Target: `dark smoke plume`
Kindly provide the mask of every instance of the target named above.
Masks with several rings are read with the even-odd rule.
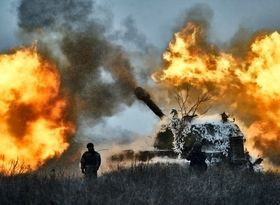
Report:
[[[91,0],[51,0],[47,1],[41,0],[21,0],[18,12],[19,20],[19,25],[23,33],[36,37],[38,41],[40,51],[58,63],[62,78],[62,85],[64,89],[72,98],[73,104],[76,104],[76,112],[83,115],[97,120],[105,116],[109,116],[116,112],[122,102],[129,105],[134,101],[133,91],[136,86],[133,74],[133,69],[126,55],[121,48],[114,45],[105,38],[106,29],[106,25],[101,25],[97,19],[94,2]],[[101,77],[101,70],[111,76],[112,82],[105,82]],[[53,54],[55,49],[59,49],[58,55]]]
[[[187,22],[191,21],[194,22],[201,24],[205,29],[209,29],[211,21],[213,17],[214,13],[212,9],[206,4],[205,4],[199,3],[201,4],[196,4],[189,9],[187,11],[185,14],[184,23]]]

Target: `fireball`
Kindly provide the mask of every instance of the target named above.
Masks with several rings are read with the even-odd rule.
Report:
[[[0,134],[0,172],[8,174],[13,174],[31,171],[37,169],[50,159],[59,156],[67,149],[69,137],[74,131],[74,124],[65,118],[68,105],[66,99],[62,95],[60,89],[60,78],[56,66],[41,57],[34,46],[30,48],[21,48],[9,54],[0,54]]]
[[[153,74],[152,77],[156,82],[166,84],[172,87],[182,87],[189,84],[199,90],[211,93],[216,97],[213,103],[217,112],[227,111],[233,113],[238,120],[242,121],[246,128],[247,140],[246,145],[248,150],[256,155],[261,155],[267,159],[266,163],[274,167],[280,167],[280,123],[279,119],[280,113],[280,84],[278,81],[280,78],[280,34],[276,31],[272,33],[260,33],[253,38],[249,47],[246,55],[242,57],[238,57],[228,52],[225,52],[208,43],[205,38],[206,36],[202,27],[198,23],[189,22],[183,29],[175,34],[167,49],[163,55],[163,65],[161,69]]]

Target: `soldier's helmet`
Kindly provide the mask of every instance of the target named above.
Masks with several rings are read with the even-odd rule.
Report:
[[[88,149],[90,149],[94,148],[94,144],[92,143],[88,143],[87,146]]]

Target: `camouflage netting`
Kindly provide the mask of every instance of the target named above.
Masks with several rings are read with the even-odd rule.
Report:
[[[204,139],[209,148],[213,151],[217,152],[221,152],[223,155],[228,156],[229,146],[229,138],[237,136],[244,138],[244,136],[237,124],[233,122],[228,121],[224,122],[216,116],[195,117],[191,118],[184,117],[179,119],[178,115],[174,115],[171,119],[169,125],[174,136],[173,147],[174,151],[180,155],[182,154],[183,150],[187,147],[192,145],[196,141],[201,141]]]

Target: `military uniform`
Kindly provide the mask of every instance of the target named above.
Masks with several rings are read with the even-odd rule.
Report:
[[[202,145],[199,143],[195,143],[195,144],[192,149],[186,157],[187,160],[190,160],[190,167],[198,171],[203,171],[207,170],[207,165],[205,161],[206,159],[207,158],[205,153],[201,151],[201,149]]]
[[[86,177],[91,178],[96,178],[97,176],[97,172],[100,166],[101,162],[101,158],[99,153],[95,151],[93,147],[91,148],[87,147],[90,149],[84,153],[81,158],[81,169],[83,173],[84,173]]]

